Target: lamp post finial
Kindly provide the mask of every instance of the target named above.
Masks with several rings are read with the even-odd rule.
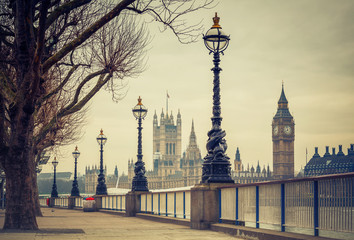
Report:
[[[220,24],[219,26],[220,17],[217,16],[217,12],[215,12],[215,17],[213,17],[214,26],[213,24],[212,28],[221,28]]]

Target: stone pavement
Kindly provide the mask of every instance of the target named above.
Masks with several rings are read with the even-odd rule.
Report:
[[[224,233],[205,230],[195,230],[185,226],[166,223],[161,223],[133,217],[124,217],[117,215],[113,215],[100,212],[84,212],[75,210],[59,209],[54,209],[46,208],[42,208],[44,217],[38,217],[37,221],[39,225],[40,231],[24,231],[18,232],[0,231],[0,240],[46,240],[73,239],[82,240],[87,239],[91,240],[96,239],[102,240],[109,239],[119,239],[134,240],[132,239],[155,240],[163,239],[170,240],[174,239],[183,240],[236,240],[241,238],[231,236]],[[3,227],[4,217],[4,211],[0,211],[0,227]]]

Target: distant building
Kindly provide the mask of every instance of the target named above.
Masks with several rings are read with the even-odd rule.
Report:
[[[326,150],[325,154],[321,157],[318,152],[318,147],[315,148],[315,152],[313,156],[310,160],[305,166],[304,173],[305,177],[310,176],[314,176],[332,174],[345,173],[350,172],[354,172],[354,144],[351,144],[346,156],[342,150],[342,145],[339,145],[339,150],[337,154],[334,148],[332,148],[332,155],[329,151],[329,146],[326,146]]]
[[[61,179],[70,180],[72,173],[70,172],[56,172],[56,179]],[[40,173],[37,177],[37,179],[54,179],[54,173]]]
[[[243,184],[250,183],[267,181],[272,180],[272,174],[268,164],[267,171],[264,165],[262,171],[260,166],[259,161],[256,167],[256,170],[252,165],[250,169],[249,164],[248,164],[246,169],[244,166],[241,159],[240,154],[239,148],[237,146],[234,163],[234,169],[232,172],[232,177],[235,182],[235,183],[239,183]]]

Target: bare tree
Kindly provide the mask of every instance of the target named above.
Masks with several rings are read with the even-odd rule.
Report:
[[[147,13],[154,20],[162,23],[163,28],[172,30],[181,42],[192,42],[200,31],[199,25],[189,26],[181,19],[184,15],[211,5],[212,0],[121,0],[116,3],[103,1],[77,0],[16,0],[10,1],[0,0],[0,162],[6,173],[7,202],[4,229],[37,229],[34,199],[36,188],[33,183],[35,179],[36,156],[43,149],[70,141],[70,138],[64,138],[71,132],[71,138],[77,135],[68,126],[73,123],[96,93],[104,88],[112,93],[113,99],[118,100],[124,96],[125,81],[127,77],[134,77],[143,71],[145,48],[149,40],[145,25],[138,23],[139,15]]]

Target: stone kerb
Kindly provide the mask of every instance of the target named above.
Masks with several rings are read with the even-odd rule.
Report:
[[[195,186],[195,187],[191,189],[191,228],[200,230],[205,229],[210,229],[212,223],[218,223],[219,217],[219,205],[218,188],[223,186],[230,185],[230,183],[211,183],[209,184],[199,184]]]

